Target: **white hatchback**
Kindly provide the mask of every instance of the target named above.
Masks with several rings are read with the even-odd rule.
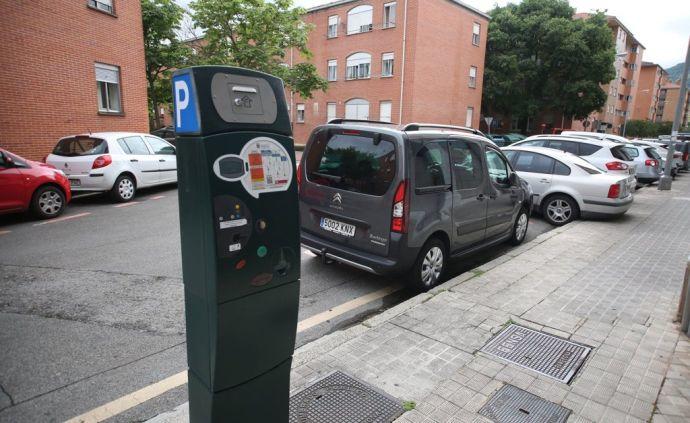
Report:
[[[60,139],[51,154],[46,157],[45,162],[61,170],[67,175],[73,193],[82,192],[109,192],[115,201],[129,202],[135,195],[137,189],[157,185],[177,182],[177,165],[175,147],[164,140],[149,134],[121,132],[103,132],[70,136]]]
[[[547,221],[558,226],[568,223],[580,216],[610,216],[623,214],[629,209],[633,201],[633,196],[628,185],[626,176],[606,173],[585,160],[572,154],[544,147],[516,147],[510,146],[502,149],[521,178],[529,183],[533,191],[533,204],[536,209],[540,210]]]

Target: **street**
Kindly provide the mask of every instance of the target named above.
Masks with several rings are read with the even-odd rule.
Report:
[[[113,204],[107,197],[96,195],[76,198],[63,216],[55,220],[36,221],[24,215],[3,216],[0,221],[0,341],[0,422],[65,421],[186,369],[184,299],[181,272],[177,192],[173,185],[141,191],[132,203]],[[297,347],[331,332],[360,322],[363,318],[411,297],[413,293],[403,288],[401,281],[377,276],[338,264],[325,264],[303,249],[301,288]],[[116,416],[108,421],[143,421],[187,401],[185,384]],[[450,264],[447,279],[494,259],[508,249],[507,245]],[[526,241],[553,228],[533,215]]]

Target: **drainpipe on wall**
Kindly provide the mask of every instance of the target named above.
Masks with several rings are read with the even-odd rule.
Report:
[[[289,111],[291,127],[291,129],[294,121],[293,112],[294,114],[294,91],[291,87],[290,92],[290,111]],[[293,57],[294,47],[291,47],[290,52],[290,65],[291,69],[294,66],[293,61]]]
[[[399,112],[399,123],[403,123],[402,115],[403,111],[403,102],[404,90],[406,54],[406,42],[407,20],[408,0],[405,0],[404,7],[403,33],[402,48],[402,55],[401,78],[400,89]]]

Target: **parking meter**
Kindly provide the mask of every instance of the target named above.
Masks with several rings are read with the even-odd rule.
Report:
[[[172,77],[178,162],[179,210],[187,333],[190,422],[288,422],[290,368],[295,341],[299,296],[300,261],[298,211],[294,147],[282,80],[269,75],[240,68],[218,66],[204,66],[177,70]]]

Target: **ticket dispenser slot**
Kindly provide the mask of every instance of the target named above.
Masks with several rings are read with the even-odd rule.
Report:
[[[288,422],[290,367],[295,344],[299,298],[300,257],[298,209],[294,145],[283,84],[280,79],[258,72],[233,67],[205,66],[179,70],[173,74],[173,91],[178,167],[180,222],[187,336],[190,422]]]

